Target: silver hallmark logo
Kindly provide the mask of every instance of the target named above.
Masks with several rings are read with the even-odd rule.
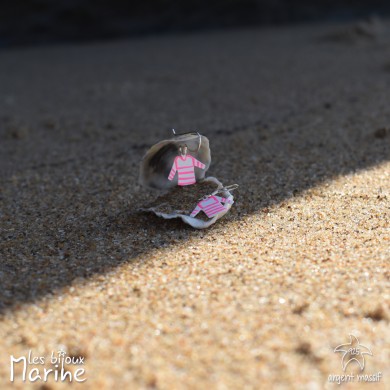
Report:
[[[341,383],[354,382],[356,381],[361,383],[368,382],[379,382],[382,377],[382,372],[366,374],[362,374],[362,372],[365,368],[366,363],[365,358],[367,356],[374,356],[370,348],[361,344],[360,343],[357,337],[351,334],[349,343],[341,344],[334,348],[333,352],[338,353],[342,353],[341,360],[341,366],[344,374],[330,374],[328,377],[328,382],[336,383],[340,385]],[[348,375],[346,372],[347,367],[351,367],[351,363],[355,363],[360,370],[361,374],[355,375],[352,371]]]
[[[344,372],[349,364],[353,362],[357,362],[359,366],[361,371],[363,371],[365,366],[365,359],[364,355],[373,356],[371,349],[361,344],[358,339],[354,335],[350,335],[350,343],[340,345],[335,348],[333,352],[341,352],[343,353],[341,361],[342,368]]]

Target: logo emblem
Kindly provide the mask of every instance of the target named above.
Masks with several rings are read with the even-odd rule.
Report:
[[[350,335],[350,343],[340,345],[335,348],[333,352],[341,352],[343,353],[341,361],[342,368],[344,372],[349,364],[354,361],[358,363],[361,371],[363,371],[365,364],[365,359],[364,355],[368,355],[373,356],[371,350],[367,347],[361,344],[358,339],[354,335]]]

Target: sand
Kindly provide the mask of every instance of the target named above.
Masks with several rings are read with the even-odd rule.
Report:
[[[342,375],[341,354],[332,352],[337,345],[347,343],[352,333],[374,354],[366,357],[365,374],[383,373],[381,381],[367,386],[350,382],[344,388],[389,388],[389,363],[390,158],[390,56],[390,23],[385,22],[373,35],[352,33],[344,26],[315,26],[259,30],[238,30],[144,38],[115,42],[0,51],[0,388],[69,389],[68,383],[22,383],[19,376],[11,386],[9,359],[32,352],[39,357],[64,348],[68,355],[85,357],[86,382],[71,387],[85,389],[317,389],[338,387],[328,382],[329,374]],[[140,205],[153,200],[156,195],[140,188],[137,181],[139,162],[149,146],[170,134],[172,126],[179,131],[199,131],[209,138],[213,161],[208,173],[227,184],[239,183],[233,207],[225,217],[206,231],[197,231],[178,221],[166,221],[138,211]]]

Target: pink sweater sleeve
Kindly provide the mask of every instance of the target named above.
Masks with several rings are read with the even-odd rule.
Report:
[[[168,180],[172,181],[175,175],[177,169],[176,164],[176,159],[175,159],[170,172],[168,178]]]
[[[205,168],[205,164],[204,164],[193,157],[192,156],[193,164],[194,166],[199,168],[203,169]]]
[[[193,217],[195,217],[201,210],[200,204],[198,204],[192,212],[190,216]]]

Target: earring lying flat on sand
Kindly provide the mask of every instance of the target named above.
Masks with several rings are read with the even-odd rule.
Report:
[[[190,215],[193,219],[195,217],[202,211],[206,214],[208,218],[211,218],[218,215],[222,213],[227,213],[228,209],[226,205],[230,205],[229,209],[234,202],[232,195],[227,198],[215,195],[219,193],[231,194],[229,192],[237,188],[238,188],[238,184],[234,184],[227,187],[219,186],[217,190],[213,191],[212,193],[201,198],[195,208]]]

